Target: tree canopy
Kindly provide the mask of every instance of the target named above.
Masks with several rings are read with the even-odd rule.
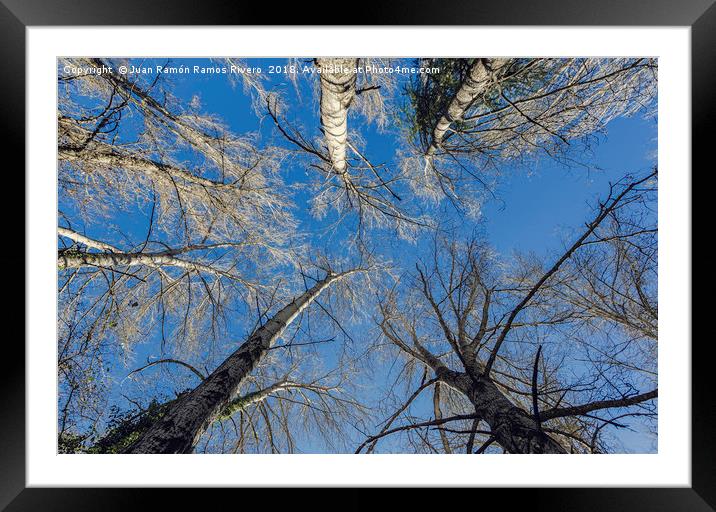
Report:
[[[67,58],[58,60],[58,451],[69,453],[324,453],[588,453],[652,451],[655,445],[657,409],[657,168],[653,150],[657,99],[657,62],[648,58],[480,58],[154,59]]]

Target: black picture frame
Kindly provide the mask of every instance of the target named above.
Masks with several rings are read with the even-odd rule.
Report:
[[[714,112],[716,81],[716,0],[606,0],[589,2],[572,0],[505,0],[498,2],[470,2],[463,0],[385,2],[377,5],[351,4],[348,12],[321,8],[315,3],[274,3],[212,0],[125,0],[118,2],[91,0],[0,0],[0,64],[10,71],[0,81],[0,101],[4,154],[19,156],[14,165],[4,165],[6,184],[13,179],[10,196],[24,198],[25,184],[24,167],[25,127],[25,29],[32,26],[99,25],[329,25],[346,20],[356,25],[524,25],[691,26],[691,59],[692,109],[692,168],[711,169],[708,128]],[[12,292],[0,334],[4,364],[0,376],[0,508],[8,511],[31,510],[127,510],[151,507],[150,494],[159,494],[166,509],[176,500],[186,500],[186,491],[174,489],[54,489],[25,488],[25,378],[24,323],[19,322],[25,311],[24,272],[32,272],[25,264],[25,226],[18,218],[25,205],[3,200],[2,207],[6,210],[4,219],[18,219],[13,225],[4,226],[6,248],[0,251],[0,258],[7,269],[15,269],[4,281]],[[513,489],[498,499],[512,508],[521,508],[580,511],[595,510],[701,511],[716,510],[716,403],[708,353],[710,338],[692,336],[692,488],[571,488]],[[331,500],[322,501],[329,508],[371,509],[376,504],[354,489],[343,496],[341,505],[331,505]],[[433,492],[404,493],[404,509],[412,498],[418,498],[423,508],[438,497]],[[295,504],[305,491],[293,490],[289,499]],[[506,490],[484,489],[479,493],[500,493]],[[694,313],[704,307],[693,301]]]

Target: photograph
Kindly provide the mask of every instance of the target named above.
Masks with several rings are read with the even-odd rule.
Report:
[[[658,245],[659,57],[413,57],[120,57],[57,56],[56,144],[56,454],[80,454],[655,454],[659,454]]]

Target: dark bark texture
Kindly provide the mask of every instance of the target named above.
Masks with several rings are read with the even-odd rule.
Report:
[[[560,454],[567,453],[566,449],[558,442],[542,431],[536,420],[525,411],[511,402],[498,388],[492,380],[483,376],[474,379],[464,373],[456,372],[445,368],[439,372],[438,377],[441,381],[464,394],[474,406],[477,415],[487,422],[496,441],[506,450],[510,453]]]
[[[287,326],[330,284],[353,272],[345,272],[340,274],[330,274],[278,312],[265,324],[259,328],[209,376],[197,387],[176,401],[162,418],[149,428],[125,453],[189,453],[207,427],[225,408],[236,394],[240,385]]]

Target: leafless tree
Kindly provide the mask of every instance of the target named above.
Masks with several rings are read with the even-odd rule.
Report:
[[[232,403],[239,387],[266,353],[271,349],[286,327],[328,287],[334,283],[362,269],[352,269],[339,273],[329,273],[312,287],[286,305],[264,324],[260,327],[233,353],[197,387],[170,407],[160,420],[156,421],[127,451],[131,453],[185,453],[192,449],[205,429],[221,415],[232,414]]]
[[[410,87],[411,103],[409,126],[416,148],[404,160],[404,171],[410,178],[416,194],[436,199],[447,198],[463,206],[472,206],[464,201],[473,194],[461,189],[475,185],[485,186],[505,162],[528,162],[530,158],[545,156],[567,164],[584,164],[582,155],[592,139],[614,118],[639,113],[650,115],[655,112],[657,87],[655,59],[609,59],[587,58],[565,59],[546,58],[528,59],[478,58],[474,59],[423,59],[423,65],[441,68],[442,73],[419,75]]]
[[[547,266],[531,255],[504,261],[475,238],[462,245],[437,228],[437,204],[446,197],[460,208],[476,208],[481,196],[477,190],[501,164],[545,156],[569,163],[611,119],[654,109],[656,61],[648,59],[424,59],[421,65],[443,67],[440,76],[418,78],[403,92],[397,75],[354,71],[393,64],[391,59],[321,58],[307,61],[289,60],[290,67],[306,66],[312,73],[293,73],[288,77],[298,92],[300,79],[313,88],[314,98],[291,100],[264,77],[247,74],[231,76],[251,98],[258,127],[265,120],[271,131],[236,134],[220,116],[204,111],[199,93],[188,99],[159,67],[150,72],[58,74],[58,316],[59,432],[61,451],[97,453],[292,453],[317,437],[337,452],[354,446],[356,431],[364,441],[357,451],[373,452],[386,444],[383,438],[401,439],[400,451],[553,453],[610,451],[608,432],[637,417],[649,425],[655,416],[657,331],[655,174],[615,184],[578,240]],[[427,230],[434,233],[433,261],[422,261],[410,278],[393,276],[408,259],[384,264],[379,231],[416,243]],[[372,358],[398,352],[400,369],[377,410],[385,415],[372,432],[376,412],[358,398]],[[316,225],[330,215],[325,231],[356,221],[329,255],[314,248],[293,199],[305,191]],[[378,163],[362,129],[373,124],[377,132],[409,136],[392,161]],[[135,60],[81,58],[61,60],[75,69],[138,64]],[[366,343],[365,323],[377,310],[379,347]],[[305,109],[315,116],[313,126],[297,120]],[[306,166],[306,181],[295,178],[295,163]],[[116,412],[118,391],[132,408]],[[408,127],[397,122],[404,107],[407,92]],[[217,62],[236,67],[247,63],[231,57]],[[116,382],[119,365],[126,367],[126,380]]]
[[[227,325],[227,308],[236,308],[236,301],[253,305],[261,294],[270,293],[276,284],[266,277],[276,265],[294,265],[303,249],[295,230],[273,230],[272,225],[295,226],[290,210],[292,206],[278,172],[283,153],[275,147],[261,145],[256,136],[236,137],[217,119],[175,99],[159,74],[149,84],[144,77],[114,73],[59,76],[58,147],[60,193],[58,271],[61,410],[70,418],[75,407],[80,418],[88,406],[98,412],[107,385],[108,366],[101,362],[120,347],[126,348],[156,331],[174,346],[197,347],[196,343],[220,336]],[[118,211],[147,225],[144,237],[132,238],[108,222]],[[74,66],[103,66],[104,62],[94,58],[68,62]]]
[[[303,127],[289,119],[292,108],[272,93],[266,98],[266,110],[281,136],[290,143],[315,178],[309,184],[312,194],[311,211],[316,218],[322,219],[331,214],[337,215],[334,226],[353,216],[357,219],[356,236],[367,239],[367,232],[373,228],[386,228],[398,233],[401,238],[413,239],[421,229],[431,224],[430,218],[401,196],[406,181],[395,166],[384,163],[376,163],[371,159],[369,149],[357,129],[352,129],[349,119],[352,109],[361,124],[375,123],[379,131],[385,130],[394,109],[391,105],[398,90],[394,76],[364,71],[371,68],[389,66],[391,61],[384,59],[323,58],[314,60],[312,69],[317,77],[313,82],[317,87],[321,137],[309,137],[312,127]],[[312,72],[304,75],[312,78]]]
[[[506,268],[477,238],[465,244],[436,236],[433,260],[418,264],[412,279],[387,291],[379,306],[378,324],[384,340],[398,348],[406,361],[403,376],[413,388],[377,434],[369,436],[357,451],[372,451],[379,439],[395,433],[415,432],[420,441],[408,438],[415,450],[473,452],[477,441],[479,454],[492,444],[510,453],[598,452],[608,450],[600,435],[606,427],[623,427],[625,417],[654,417],[657,312],[655,306],[655,217],[641,213],[644,202],[653,204],[656,171],[645,177],[613,185],[608,197],[599,203],[595,217],[554,262],[545,268],[533,261],[520,261],[516,268]],[[422,420],[409,414],[411,404],[429,387],[433,387],[433,419]],[[393,426],[402,416],[404,425]]]

